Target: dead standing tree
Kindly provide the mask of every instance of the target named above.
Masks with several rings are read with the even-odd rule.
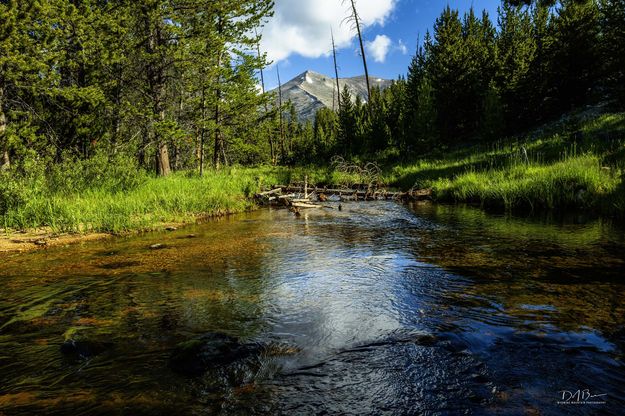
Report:
[[[371,90],[367,64],[365,51],[361,28],[361,20],[356,7],[355,0],[343,0],[343,4],[349,5],[351,9],[351,15],[347,17],[344,21],[350,22],[352,23],[352,27],[356,29],[358,35],[360,48],[362,57],[365,74],[367,89],[368,96],[367,97],[368,102],[370,102],[371,94]]]
[[[268,138],[272,163],[275,166],[277,161],[276,159],[273,138],[271,132]],[[260,48],[260,38],[256,29],[255,30],[255,34],[257,39],[256,42],[256,50],[258,59],[261,60],[262,56]],[[266,93],[263,67],[260,68],[261,86],[263,96]],[[265,115],[269,113],[268,103],[265,100],[264,107],[265,111]]]
[[[280,76],[279,67],[276,65],[277,78],[278,82],[279,114],[279,126],[280,132],[279,132],[282,161],[286,160],[286,155],[284,143],[285,142],[284,133],[284,123],[282,90],[282,86]]]
[[[338,70],[337,59],[336,48],[332,29],[331,27],[331,32],[332,46],[334,63],[335,75],[337,91],[337,98],[339,113],[341,110],[340,92],[339,75]],[[334,100],[334,93],[333,95],[333,102]]]

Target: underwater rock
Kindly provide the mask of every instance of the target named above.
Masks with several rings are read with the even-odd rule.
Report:
[[[63,355],[78,358],[86,359],[100,354],[112,348],[114,344],[106,342],[100,342],[85,340],[80,340],[68,339],[61,345],[60,350]]]
[[[261,350],[261,346],[257,344],[243,344],[237,339],[228,335],[220,333],[208,333],[197,339],[182,343],[177,346],[172,353],[169,364],[170,368],[177,373],[189,376],[198,376],[203,374],[210,370],[225,367],[233,363],[250,358],[259,354]]]

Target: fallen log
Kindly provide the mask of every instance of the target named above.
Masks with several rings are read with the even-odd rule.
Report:
[[[297,208],[307,209],[312,208],[322,208],[322,206],[310,203],[296,202],[295,202],[291,204],[292,207]]]
[[[280,193],[282,192],[282,188],[276,188],[271,190],[258,193],[257,196],[264,197],[265,197]]]

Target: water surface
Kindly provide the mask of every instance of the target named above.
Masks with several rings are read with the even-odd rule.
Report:
[[[0,257],[0,415],[57,414],[87,415],[106,414],[301,414],[552,415],[623,414],[625,377],[623,354],[625,347],[625,238],[622,229],[605,220],[565,219],[525,219],[489,215],[472,208],[420,204],[408,207],[389,202],[343,204],[343,209],[313,210],[298,218],[286,210],[262,210],[180,230]],[[257,359],[213,369],[199,377],[182,376],[171,370],[168,359],[177,344],[216,331],[264,347]],[[98,355],[78,359],[61,354],[61,344],[70,339],[104,343],[109,347]],[[596,404],[559,404],[564,391],[588,390]],[[149,249],[158,242],[164,249]]]

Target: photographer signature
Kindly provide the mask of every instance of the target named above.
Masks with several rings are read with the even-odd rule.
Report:
[[[589,389],[582,389],[574,391],[563,390],[558,392],[561,394],[560,399],[556,404],[605,404],[605,398],[608,394],[592,394]]]

